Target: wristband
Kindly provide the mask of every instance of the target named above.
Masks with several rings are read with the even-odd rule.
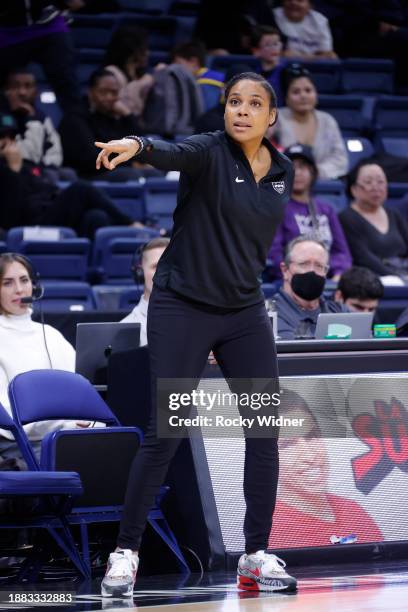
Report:
[[[126,139],[136,140],[139,145],[139,149],[135,155],[136,156],[140,154],[145,149],[145,145],[143,139],[140,137],[136,135],[131,135],[123,137]]]

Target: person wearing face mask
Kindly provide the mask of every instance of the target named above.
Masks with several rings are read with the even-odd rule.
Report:
[[[278,334],[280,338],[287,340],[313,338],[315,331],[318,314],[325,313],[348,312],[348,308],[342,304],[327,300],[322,295],[329,266],[329,254],[324,243],[307,237],[299,236],[289,243],[284,261],[280,264],[284,283],[279,292],[273,296],[278,314]]]

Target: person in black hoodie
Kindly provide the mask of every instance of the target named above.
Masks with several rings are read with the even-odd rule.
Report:
[[[140,126],[138,120],[119,99],[120,86],[115,76],[105,68],[94,71],[90,77],[87,97],[80,108],[64,115],[59,127],[64,153],[64,163],[76,170],[81,177],[89,179],[110,180],[116,181],[137,180],[147,172],[137,162],[129,160],[115,175],[105,172],[104,176],[96,176],[95,165],[95,140],[107,141],[121,138],[124,133],[140,133]],[[158,172],[153,170],[149,173],[157,176]]]
[[[72,227],[79,235],[92,238],[97,228],[112,225],[134,225],[132,219],[120,211],[106,194],[85,181],[76,181],[64,190],[59,189],[56,185],[44,179],[41,173],[41,167],[23,161],[22,155],[15,140],[18,129],[14,117],[0,112],[0,191],[1,195],[0,212],[0,233],[13,227],[27,225],[55,225]]]
[[[159,261],[149,304],[147,328],[152,380],[152,394],[156,398],[156,382],[161,379],[173,380],[175,391],[193,393],[211,350],[234,392],[252,395],[254,379],[263,379],[267,383],[262,387],[270,399],[277,390],[277,364],[272,328],[266,312],[260,281],[268,250],[292,189],[293,173],[291,162],[274,148],[265,137],[265,132],[277,119],[276,96],[270,84],[260,74],[243,73],[235,76],[226,86],[225,131],[195,135],[178,144],[134,136],[107,143],[96,142],[101,149],[96,166],[111,169],[135,157],[165,171],[176,170],[181,173],[171,241]],[[150,426],[130,473],[117,550],[111,554],[102,587],[102,596],[132,596],[138,564],[138,550],[148,514],[186,429],[182,427],[184,417],[188,417],[191,406],[182,406],[177,415],[181,418],[180,427],[173,428],[170,419],[168,387],[157,396],[166,400],[157,407],[157,432],[155,399]],[[297,581],[285,572],[283,561],[266,551],[275,503],[278,478],[277,432],[273,427],[266,432],[255,425],[255,430],[244,428],[246,447],[244,482],[246,509],[244,524],[245,551],[238,563],[238,587],[245,590],[295,590]],[[238,401],[239,414],[254,415],[254,411]],[[263,414],[274,415],[273,401],[259,411]],[[113,152],[119,154],[112,160],[108,159]],[[225,435],[235,435],[227,427]]]

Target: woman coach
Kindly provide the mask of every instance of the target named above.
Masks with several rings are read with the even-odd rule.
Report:
[[[293,173],[291,162],[274,148],[265,137],[268,127],[274,124],[277,114],[275,93],[267,81],[255,73],[243,73],[234,77],[226,86],[225,131],[196,135],[176,144],[133,136],[107,143],[95,143],[101,149],[95,166],[111,169],[137,155],[140,161],[166,171],[177,170],[181,173],[171,241],[158,264],[148,310],[148,340],[151,363],[153,390],[158,379],[199,379],[211,349],[227,379],[245,379],[252,378],[277,379],[277,363],[272,329],[265,309],[260,280],[268,251],[292,188]],[[278,480],[278,455],[276,438],[246,438],[244,489],[246,512],[244,526],[246,549],[238,564],[238,587],[252,590],[294,590],[297,581],[285,572],[283,560],[266,552]],[[153,415],[149,430],[131,469],[117,548],[110,556],[101,592],[105,596],[131,596],[138,566],[138,551],[147,516],[180,440],[157,437],[155,417]],[[110,161],[111,153],[118,154]]]

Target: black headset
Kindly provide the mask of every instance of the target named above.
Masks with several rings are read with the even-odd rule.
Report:
[[[134,253],[132,257],[131,264],[131,271],[132,277],[136,285],[144,284],[144,275],[142,266],[142,262],[143,254],[149,242],[146,242],[138,247]]]
[[[6,256],[18,257],[20,259],[14,259],[14,261],[19,261],[23,263],[27,270],[29,276],[32,283],[32,292],[31,301],[35,301],[39,300],[43,297],[44,293],[44,288],[40,282],[40,274],[36,269],[34,265],[27,257],[22,254],[18,253],[9,252],[7,253],[3,253],[0,255],[0,259]],[[26,303],[30,303],[28,299]]]

